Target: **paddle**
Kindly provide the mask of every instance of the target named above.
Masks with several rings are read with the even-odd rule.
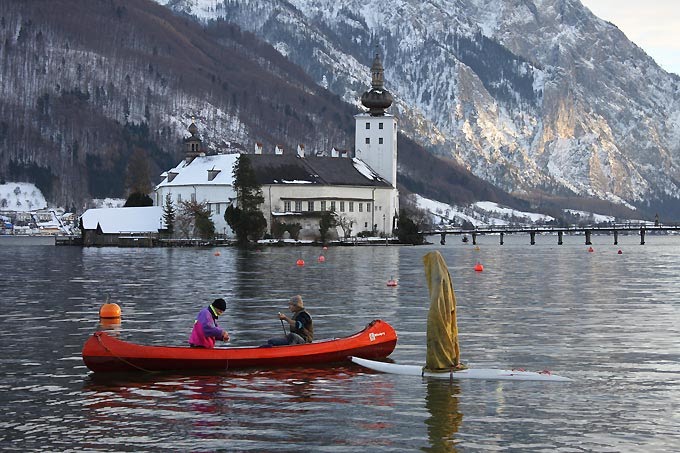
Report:
[[[284,336],[287,336],[287,333],[285,328],[284,323],[282,319],[280,319],[280,320],[282,327],[282,328],[284,332]]]

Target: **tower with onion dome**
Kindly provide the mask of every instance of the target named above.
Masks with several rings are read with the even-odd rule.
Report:
[[[396,189],[397,159],[397,122],[395,117],[385,112],[391,105],[393,98],[390,92],[384,88],[384,71],[379,53],[376,53],[371,69],[372,79],[371,89],[363,93],[361,100],[362,105],[369,111],[355,115],[356,126],[355,133],[355,155],[366,163],[376,172],[387,181]]]
[[[372,79],[371,89],[363,93],[361,99],[362,105],[369,111],[355,115],[355,156],[363,161],[392,186],[392,193],[384,211],[375,213],[378,223],[382,220],[385,225],[384,231],[389,232],[390,223],[395,229],[399,210],[399,198],[397,188],[397,122],[395,117],[385,112],[393,103],[393,98],[390,92],[384,88],[384,71],[380,56],[376,51],[371,69]],[[378,206],[374,203],[374,209],[384,209]]]

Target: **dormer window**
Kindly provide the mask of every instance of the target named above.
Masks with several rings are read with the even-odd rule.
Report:
[[[217,175],[221,172],[221,170],[215,169],[212,169],[208,170],[208,181],[213,181]]]
[[[168,183],[173,181],[178,174],[177,172],[168,172],[167,177],[167,181]]]

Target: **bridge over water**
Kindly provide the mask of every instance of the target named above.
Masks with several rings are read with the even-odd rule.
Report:
[[[557,235],[558,245],[563,245],[563,234],[584,234],[586,245],[591,245],[591,235],[600,233],[611,234],[615,245],[618,245],[618,232],[634,232],[640,236],[640,244],[645,245],[645,234],[657,232],[680,231],[680,225],[651,223],[647,224],[613,224],[602,226],[570,226],[566,227],[548,226],[484,226],[468,229],[453,227],[445,227],[422,231],[423,235],[441,235],[440,243],[445,245],[446,235],[462,235],[465,241],[469,235],[472,239],[472,244],[476,245],[477,235],[498,234],[500,238],[500,245],[504,244],[504,234],[528,233],[530,237],[530,244],[535,245],[535,234],[551,233]]]

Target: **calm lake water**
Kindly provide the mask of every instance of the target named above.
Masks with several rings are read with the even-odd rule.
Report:
[[[557,237],[541,236],[532,247],[528,235],[506,236],[503,247],[495,236],[479,237],[479,250],[455,237],[447,237],[448,244],[411,247],[264,248],[246,253],[235,249],[135,249],[0,245],[0,447],[7,451],[310,451],[319,452],[372,451],[567,451],[679,451],[680,439],[680,237],[647,235],[647,244],[641,247],[637,236],[623,236],[615,247],[611,236],[593,236],[593,253],[588,252],[582,236],[566,237],[564,246],[557,246]],[[184,345],[198,311],[217,296],[229,300],[223,323],[231,333],[232,345],[257,345],[282,332],[276,313],[285,309],[287,297],[300,292],[314,318],[316,338],[344,336],[362,329],[372,319],[381,318],[394,325],[400,338],[391,359],[401,364],[424,364],[428,297],[422,263],[424,253],[440,249],[449,266],[458,300],[461,353],[469,367],[547,369],[575,380],[571,383],[469,381],[456,383],[403,376],[375,374],[351,365],[315,369],[253,370],[195,375],[169,374],[129,374],[112,377],[95,376],[84,367],[79,353],[86,339],[101,327],[97,313],[107,294],[122,307],[123,319],[114,330],[124,340],[157,345]],[[385,285],[391,276],[400,282],[396,289]],[[472,270],[477,260],[484,265],[483,273]],[[298,257],[307,261],[304,267],[295,266]],[[322,251],[327,261],[317,262]]]

